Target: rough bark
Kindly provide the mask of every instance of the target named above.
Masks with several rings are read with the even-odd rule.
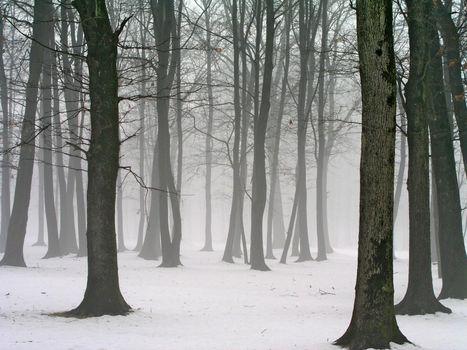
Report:
[[[392,0],[357,0],[357,31],[362,100],[362,139],[360,174],[360,203],[358,265],[354,307],[351,321],[346,333],[334,343],[352,349],[365,349],[370,348],[389,349],[391,341],[400,344],[407,342],[406,337],[399,331],[394,312],[393,266],[392,259],[394,173],[395,142],[396,80],[392,25]]]

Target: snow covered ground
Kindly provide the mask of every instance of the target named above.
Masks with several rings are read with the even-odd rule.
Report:
[[[69,256],[59,259],[43,260],[39,258],[46,252],[43,247],[26,247],[27,268],[0,267],[0,349],[94,349],[227,350],[308,349],[313,350],[338,349],[330,344],[345,331],[351,317],[356,270],[356,253],[342,250],[329,256],[329,260],[324,262],[293,263],[291,258],[288,265],[281,265],[276,261],[267,261],[273,272],[254,272],[241,263],[233,265],[220,262],[221,246],[213,253],[199,252],[193,247],[184,245],[182,260],[184,267],[175,269],[157,268],[157,262],[142,260],[130,251],[119,254],[121,290],[134,312],[127,316],[76,319],[53,317],[47,314],[70,309],[78,305],[84,292],[86,277],[86,259]],[[445,300],[445,304],[454,310],[452,315],[439,314],[426,316],[398,317],[399,327],[415,345],[393,346],[394,349],[421,349],[456,350],[467,349],[467,301]],[[407,284],[407,259],[397,259],[395,263],[396,302],[402,298]],[[435,279],[435,290],[440,290],[440,280]]]

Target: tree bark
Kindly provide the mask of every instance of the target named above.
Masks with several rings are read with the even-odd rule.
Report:
[[[114,33],[111,28],[106,7],[104,0],[75,0],[73,4],[79,13],[88,48],[87,61],[89,72],[89,81],[91,105],[91,137],[88,155],[87,226],[88,273],[87,285],[83,300],[79,306],[65,315],[84,317],[107,315],[125,315],[131,310],[130,306],[126,303],[120,291],[118,273],[115,225],[115,208],[116,182],[119,166],[119,151],[120,147],[119,132],[117,50],[118,36],[124,24]]]
[[[399,331],[394,312],[394,297],[392,252],[395,138],[396,90],[396,75],[393,42],[392,19],[392,0],[357,0],[357,33],[362,100],[362,141],[360,172],[360,211],[357,280],[355,290],[355,299],[352,317],[349,327],[343,336],[334,343],[352,349],[365,349],[370,348],[389,349],[391,341],[400,344],[407,342],[406,337]]]
[[[456,173],[454,152],[443,87],[444,88],[441,53],[438,34],[436,28],[432,28],[431,63],[429,67],[430,87],[430,98],[432,111],[429,115],[429,123],[431,146],[431,158],[433,166],[439,217],[439,235],[441,264],[443,284],[439,299],[450,298],[467,299],[467,260],[462,229],[461,207]]]
[[[429,28],[431,24],[432,14],[432,0],[406,0],[410,49],[410,69],[409,78],[405,88],[406,104],[409,160],[408,173],[409,213],[409,231],[410,235],[409,248],[409,278],[407,291],[404,298],[395,308],[396,313],[401,314],[416,315],[440,312],[450,313],[451,310],[443,306],[435,297],[432,284],[430,245],[430,192],[429,167],[428,113],[430,113],[429,104],[430,94],[428,77],[424,72],[431,59],[430,44],[431,40]]]

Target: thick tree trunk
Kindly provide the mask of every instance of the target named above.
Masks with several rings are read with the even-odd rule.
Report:
[[[432,0],[406,0],[409,31],[410,49],[410,69],[409,78],[405,88],[406,104],[409,159],[408,176],[410,245],[409,250],[409,278],[407,291],[403,300],[395,307],[396,313],[414,315],[441,312],[452,312],[436,299],[433,290],[432,281],[430,247],[430,213],[429,200],[430,196],[429,167],[428,113],[430,113],[429,102],[430,97],[428,76],[425,74],[425,70],[431,59],[430,54],[430,31],[426,29],[431,25],[432,13]]]
[[[430,85],[430,98],[432,111],[429,115],[429,122],[431,146],[431,158],[433,166],[439,215],[439,235],[441,264],[443,284],[439,299],[450,298],[467,299],[467,260],[462,229],[461,207],[455,165],[454,151],[443,88],[443,81],[442,62],[438,34],[435,27],[432,32],[431,62],[429,69]]]
[[[35,126],[38,92],[38,85],[41,72],[44,53],[44,48],[47,44],[46,27],[47,20],[51,18],[51,5],[48,1],[36,0],[34,4],[33,35],[30,54],[29,65],[29,76],[26,88],[26,102],[23,121],[21,131],[21,144],[13,206],[9,224],[6,245],[5,254],[0,262],[0,265],[21,266],[26,266],[23,255],[23,249],[27,223],[35,152]]]
[[[127,314],[131,309],[122,297],[119,286],[115,224],[115,204],[116,182],[119,165],[119,151],[120,147],[119,132],[118,97],[117,46],[119,31],[114,33],[111,28],[104,0],[77,0],[72,3],[78,10],[86,39],[88,49],[87,60],[89,71],[89,81],[91,105],[91,137],[88,155],[87,227],[88,273],[87,285],[83,301],[78,307],[66,314],[81,317],[98,316],[106,314],[115,315]]]
[[[346,333],[334,343],[352,349],[365,349],[370,348],[389,349],[391,341],[400,344],[407,342],[406,337],[399,331],[394,312],[394,300],[392,250],[394,177],[396,96],[396,76],[393,43],[392,18],[392,0],[357,0],[357,31],[362,97],[362,143],[360,173],[360,208],[358,262],[354,309],[351,322]]]

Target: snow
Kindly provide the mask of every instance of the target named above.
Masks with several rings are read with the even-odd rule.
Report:
[[[222,246],[212,253],[198,251],[196,246],[184,245],[182,260],[184,267],[173,269],[157,268],[157,262],[143,260],[130,251],[119,254],[120,279],[122,294],[135,311],[127,316],[106,316],[88,319],[52,317],[50,313],[65,311],[77,306],[81,300],[86,281],[86,259],[72,256],[47,260],[41,259],[45,252],[45,247],[25,247],[28,268],[0,267],[0,349],[99,349],[224,350],[311,349],[315,350],[338,349],[330,343],[344,333],[352,313],[356,268],[356,255],[354,251],[339,250],[323,262],[294,263],[292,257],[286,266],[274,261],[267,261],[273,272],[254,272],[240,262],[234,265],[221,262]],[[443,303],[454,310],[452,315],[439,314],[423,316],[397,316],[401,331],[416,345],[393,346],[394,349],[466,350],[467,346],[467,301],[447,300]],[[396,302],[402,298],[407,284],[407,258],[399,258],[395,263]],[[440,291],[440,280],[435,277],[435,290]]]

